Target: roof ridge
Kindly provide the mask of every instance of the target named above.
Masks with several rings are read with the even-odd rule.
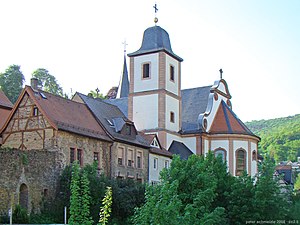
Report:
[[[214,85],[206,85],[208,86],[195,87],[191,88],[183,89],[180,91],[190,90],[202,88],[206,88],[210,87],[210,88]]]

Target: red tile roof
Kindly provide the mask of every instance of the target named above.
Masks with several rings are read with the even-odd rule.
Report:
[[[0,130],[4,125],[12,109],[13,105],[4,93],[0,89]]]
[[[48,121],[55,129],[67,131],[81,135],[87,136],[104,140],[111,141],[111,140],[96,120],[85,104],[76,102],[71,100],[42,91],[36,92],[29,86],[26,86],[18,100],[14,109],[14,111],[19,104],[25,93],[28,93],[31,98],[42,114],[46,117]]]
[[[3,107],[12,108],[13,106],[13,104],[11,102],[4,93],[4,92],[0,90],[0,108]]]
[[[226,103],[222,101],[217,111],[209,132],[212,133],[218,133],[225,134],[223,133],[230,134],[245,134],[255,136],[246,126],[233,112],[227,105]]]

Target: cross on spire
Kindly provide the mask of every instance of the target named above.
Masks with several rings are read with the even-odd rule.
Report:
[[[223,72],[222,68],[219,70],[220,74],[220,79],[222,79],[222,76]]]
[[[156,14],[158,10],[156,2],[155,5],[153,7],[155,10],[155,14]]]
[[[128,44],[126,42],[126,38],[123,43],[122,41],[122,43],[124,46],[124,53],[126,53],[126,47]]]

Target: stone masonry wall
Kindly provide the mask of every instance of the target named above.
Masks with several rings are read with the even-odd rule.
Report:
[[[32,210],[38,212],[40,208],[43,198],[47,199],[53,197],[55,194],[58,177],[61,171],[60,166],[56,163],[58,155],[57,152],[34,150],[28,151],[5,149],[0,149],[0,214],[7,213],[12,201],[14,205],[19,204],[20,192],[20,187],[26,185],[28,192],[28,204],[27,204],[29,212]]]

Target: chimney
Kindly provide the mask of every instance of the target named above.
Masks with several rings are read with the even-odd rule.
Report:
[[[33,90],[38,90],[38,79],[36,78],[31,78],[31,86]]]

